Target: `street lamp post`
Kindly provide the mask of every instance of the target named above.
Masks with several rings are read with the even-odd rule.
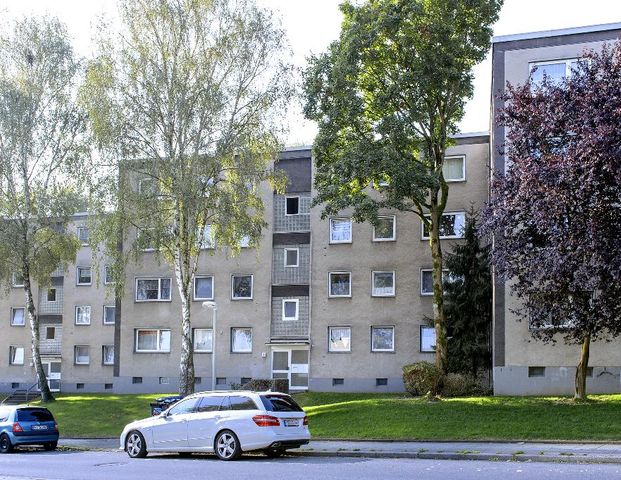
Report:
[[[216,391],[216,335],[217,313],[217,306],[216,302],[212,301],[206,301],[201,305],[204,307],[212,310],[212,391]]]

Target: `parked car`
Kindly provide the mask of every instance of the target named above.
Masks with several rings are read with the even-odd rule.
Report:
[[[181,454],[204,452],[214,452],[221,460],[233,460],[239,458],[243,452],[260,451],[271,457],[280,456],[285,450],[298,447],[309,442],[310,436],[306,414],[288,394],[270,392],[232,391],[219,391],[197,393],[186,397],[157,416],[133,422],[125,427],[120,437],[120,448],[126,451],[131,458],[145,457],[149,452],[177,452]]]
[[[52,414],[47,408],[26,406],[0,406],[0,453],[9,453],[16,447],[30,445],[42,445],[46,451],[56,450],[59,437],[59,432],[57,424]]]
[[[185,397],[179,395],[175,395],[171,396],[157,398],[154,402],[150,403],[151,411],[152,416],[160,415],[163,411],[179,401]]]

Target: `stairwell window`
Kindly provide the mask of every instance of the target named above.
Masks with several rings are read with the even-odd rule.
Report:
[[[87,246],[89,241],[90,233],[88,227],[84,226],[78,226],[77,229],[77,235],[80,242],[82,246]]]
[[[300,197],[296,196],[292,197],[286,197],[285,202],[285,214],[286,216],[297,215],[299,214],[299,209]]]
[[[282,299],[282,319],[285,321],[294,321],[298,320],[299,316],[299,299]]]
[[[284,248],[284,266],[290,268],[299,267],[299,248]]]
[[[18,308],[11,308],[11,325],[14,326],[25,326],[25,308],[21,307],[16,307]]]
[[[23,346],[9,346],[9,365],[24,365],[24,360],[25,350]]]
[[[49,288],[47,291],[47,302],[56,302],[57,300],[57,292],[56,288]]]

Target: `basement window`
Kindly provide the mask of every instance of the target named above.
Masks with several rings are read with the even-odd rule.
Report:
[[[545,377],[545,367],[535,366],[531,367],[528,367],[528,377]]]

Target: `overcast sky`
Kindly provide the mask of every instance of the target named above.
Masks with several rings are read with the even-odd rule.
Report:
[[[606,23],[621,22],[621,0],[506,0],[494,30],[495,35],[502,35]],[[340,0],[257,0],[260,4],[279,11],[293,51],[295,63],[302,67],[308,54],[322,52],[332,40],[338,38],[341,19],[338,7]],[[114,19],[116,0],[0,0],[0,16],[5,19],[23,15],[48,13],[58,17],[67,24],[70,33],[75,41],[76,48],[82,55],[90,56],[91,24],[101,12]],[[489,129],[489,111],[491,75],[491,65],[489,58],[475,69],[475,95],[468,105],[461,126],[462,132],[485,131]],[[311,144],[316,127],[303,119],[299,108],[294,108],[289,120],[290,126],[289,145]]]

